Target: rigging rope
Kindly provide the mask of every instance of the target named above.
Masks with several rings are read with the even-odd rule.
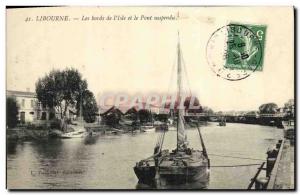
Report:
[[[190,97],[192,95],[191,88],[188,75],[187,72],[186,64],[185,63],[185,59],[184,61],[182,50],[180,53],[182,61],[184,71],[186,78],[187,85],[190,95],[189,93]]]
[[[186,64],[185,63],[185,59],[184,61],[182,50],[181,50],[180,54],[180,58],[183,65],[183,67],[185,79],[182,80],[185,81],[186,81],[187,86],[183,86],[183,87],[187,87],[189,89],[185,89],[183,90],[189,92],[189,95],[193,95],[192,94],[189,78],[187,72]],[[174,71],[177,64],[176,65],[177,60],[177,56],[175,56],[173,63],[172,69],[171,72],[171,76],[169,82],[167,94],[171,91],[173,80],[174,79],[175,71]]]
[[[176,62],[176,57],[173,62],[173,64],[171,72],[171,76],[169,82],[168,89],[167,90],[167,94],[169,94],[171,90],[171,86],[173,82],[174,73]]]
[[[209,153],[209,155],[216,156],[225,157],[230,158],[245,159],[250,160],[254,160],[265,161],[265,159],[250,158],[245,157],[231,156],[225,155],[213,154]]]
[[[238,165],[224,165],[210,166],[211,167],[236,167],[251,166],[257,166],[262,164],[240,164]]]
[[[162,134],[159,134],[156,142],[156,147],[159,146],[162,138]]]

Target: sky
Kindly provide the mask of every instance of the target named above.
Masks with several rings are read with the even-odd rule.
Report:
[[[234,7],[144,7],[140,8],[136,7],[62,7],[58,8],[7,9],[7,89],[25,91],[27,87],[34,92],[36,80],[53,69],[77,68],[82,74],[83,78],[87,80],[89,89],[97,96],[107,92],[125,92],[130,94],[156,92],[160,93],[168,91],[173,66],[176,61],[176,50],[179,30],[181,47],[191,90],[197,95],[202,105],[207,106],[216,111],[241,110],[257,110],[262,103],[274,102],[281,106],[294,96],[294,42],[293,11],[292,7]],[[254,72],[247,78],[239,81],[228,81],[217,76],[212,70],[206,58],[206,45],[212,33],[230,22],[236,22],[244,24],[262,24],[267,26],[266,43],[264,50],[263,70]],[[176,20],[160,21],[149,20],[127,21],[81,21],[82,17],[101,16],[152,16],[176,16],[179,12],[179,16]],[[79,20],[63,22],[43,21],[35,21],[36,16],[56,16],[61,15],[80,18]],[[177,82],[173,77],[172,84],[173,90]],[[26,17],[31,17],[33,21],[25,22]]]

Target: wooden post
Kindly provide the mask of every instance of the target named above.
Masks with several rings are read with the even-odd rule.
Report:
[[[276,177],[278,169],[280,158],[281,158],[284,144],[285,141],[282,142],[284,143],[282,143],[280,148],[277,154],[275,163],[270,174],[270,179],[268,183],[267,189],[274,189]]]
[[[267,188],[267,186],[269,179],[268,177],[261,177],[255,180],[255,189],[258,190],[262,190]]]
[[[200,138],[201,144],[203,152],[203,154],[207,159],[208,157],[208,156],[204,142],[202,137],[200,129],[198,123],[196,124],[197,126],[198,131]]]
[[[277,158],[267,158],[267,164],[266,173],[266,177],[270,177],[271,172],[272,172],[276,159]]]
[[[256,179],[261,171],[262,169],[263,171],[263,167],[265,163],[266,162],[263,162],[260,167],[259,167],[257,172],[253,178],[251,180],[250,184],[249,184],[247,189],[250,190],[251,190],[252,186],[256,180]]]
[[[276,145],[276,149],[279,149],[281,145],[281,143],[277,143]]]

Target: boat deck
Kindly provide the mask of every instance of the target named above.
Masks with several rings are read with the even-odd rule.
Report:
[[[192,167],[207,166],[208,159],[204,157],[203,153],[201,151],[197,150],[192,150],[190,155],[185,152],[170,153],[169,155],[164,155],[161,158],[159,165],[160,168],[167,167]]]

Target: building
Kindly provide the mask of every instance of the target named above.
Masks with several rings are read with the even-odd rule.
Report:
[[[6,92],[7,97],[11,97],[16,99],[17,104],[19,108],[18,118],[20,122],[20,123],[25,124],[23,123],[33,122],[39,120],[48,120],[50,116],[46,109],[43,109],[40,102],[38,102],[37,98],[35,93],[30,91],[28,88],[27,91],[19,91],[7,90],[7,94]]]

